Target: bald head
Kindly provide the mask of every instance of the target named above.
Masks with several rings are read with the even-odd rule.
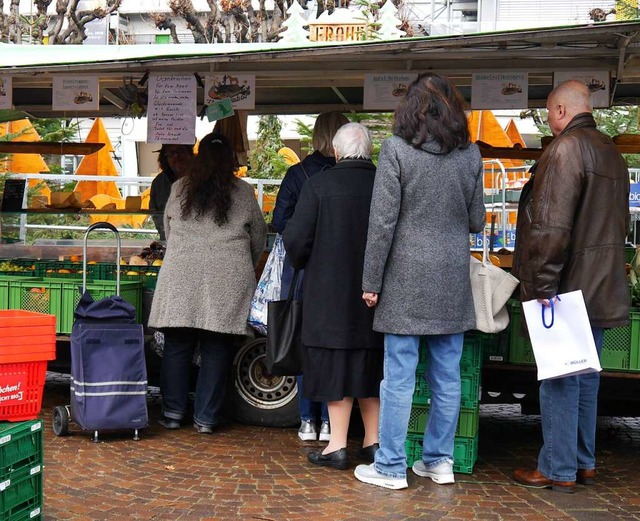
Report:
[[[552,91],[549,96],[547,101],[548,119],[549,125],[554,135],[560,134],[573,118],[577,115],[581,113],[587,112],[591,113],[593,109],[590,92],[587,86],[583,83],[577,80],[570,80],[561,84]]]

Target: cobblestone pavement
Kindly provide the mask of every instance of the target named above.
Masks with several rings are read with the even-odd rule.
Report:
[[[615,519],[640,519],[640,418],[604,418],[598,423],[598,483],[590,487],[579,486],[574,495],[518,487],[509,477],[516,466],[534,466],[540,442],[539,416],[520,416],[518,405],[482,405],[480,428],[479,458],[472,475],[456,474],[456,485],[440,486],[409,473],[409,490],[393,491],[358,483],[352,475],[359,439],[350,439],[349,449],[354,458],[352,469],[344,472],[308,465],[306,452],[323,446],[317,442],[300,443],[294,429],[263,428],[232,424],[211,436],[198,434],[188,425],[177,431],[167,431],[156,424],[160,408],[157,391],[149,396],[150,424],[138,442],[132,440],[131,432],[101,433],[101,443],[91,443],[90,435],[72,424],[72,436],[56,438],[50,429],[51,407],[68,403],[68,384],[61,378],[47,379],[41,418],[45,421],[44,520],[84,520],[184,520],[367,520],[442,519],[527,520],[566,519],[607,521]]]

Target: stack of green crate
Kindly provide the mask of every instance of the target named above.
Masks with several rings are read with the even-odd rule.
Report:
[[[478,443],[480,387],[482,359],[482,344],[477,337],[470,335],[465,340],[460,366],[461,372],[461,407],[454,445],[454,472],[471,474],[477,457]],[[416,383],[405,448],[409,467],[417,460],[421,458],[423,437],[426,422],[429,411],[431,397],[429,388],[424,376],[427,364],[427,347],[423,341],[420,346],[420,352],[419,361],[416,372]]]
[[[16,423],[0,422],[0,518],[4,521],[17,521],[42,519],[43,485],[42,475],[43,457],[43,442],[42,421],[37,420]]]

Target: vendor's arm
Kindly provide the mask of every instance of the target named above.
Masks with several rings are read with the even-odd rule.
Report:
[[[293,215],[289,221],[283,234],[283,241],[286,253],[293,267],[297,269],[304,269],[312,250],[316,229],[319,207],[319,199],[311,183],[307,182],[303,186],[299,201]]]
[[[401,204],[400,166],[392,140],[388,139],[382,145],[374,183],[365,256],[362,287],[363,291],[369,293],[381,293],[384,271],[391,246],[393,241]]]
[[[580,153],[580,146],[572,136],[558,141],[557,145],[545,168],[537,169],[532,194],[531,217],[532,221],[530,239],[526,246],[531,264],[533,291],[533,297],[540,299],[550,299],[557,294],[571,236],[575,212],[580,200],[583,180],[583,163]]]

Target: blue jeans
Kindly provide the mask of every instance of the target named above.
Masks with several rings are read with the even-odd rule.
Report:
[[[595,444],[597,413],[597,402],[600,379],[600,374],[596,372],[579,375],[541,381],[539,393],[543,440],[543,445],[538,458],[538,471],[549,479],[556,481],[575,481],[577,469],[594,469],[596,465],[595,454]],[[592,327],[597,350],[599,357],[602,349],[604,329]]]
[[[303,377],[298,375],[297,379],[298,393],[300,417],[301,421],[310,420],[316,422],[318,406],[320,409],[321,421],[329,421],[328,409],[326,402],[315,402],[305,398],[302,395]]]
[[[405,446],[415,384],[415,373],[418,361],[420,336],[413,336],[385,334],[384,359],[384,376],[380,388],[380,411],[379,432],[380,448],[375,455],[375,469],[381,474],[393,477],[406,477],[407,464]],[[431,406],[425,429],[422,459],[428,469],[446,461],[453,462],[454,440],[460,408],[461,391],[460,372],[460,361],[463,347],[464,333],[443,335],[426,335],[429,353],[426,376],[431,392]]]
[[[218,423],[226,389],[227,377],[231,371],[231,366],[235,350],[232,335],[225,334],[190,328],[164,328],[163,332],[165,336],[165,344],[161,368],[162,414],[168,418],[180,420],[186,415],[190,385],[189,381],[192,368],[192,361],[195,348],[199,343],[201,363],[197,378],[194,403],[194,422],[202,426],[213,426]]]

